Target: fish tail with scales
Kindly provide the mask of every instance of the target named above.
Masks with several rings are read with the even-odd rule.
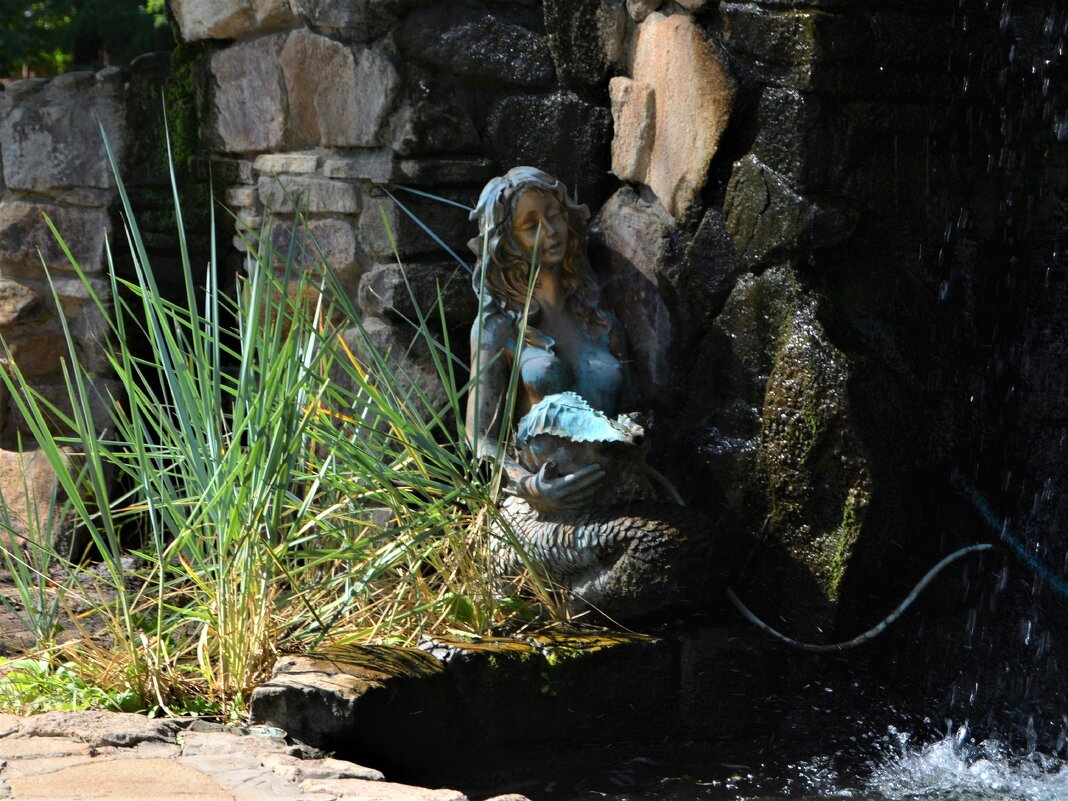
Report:
[[[542,515],[522,499],[512,495],[500,506],[505,525],[498,526],[492,545],[495,571],[500,577],[519,574],[528,560],[538,566],[550,580],[572,593],[571,611],[593,608],[619,621],[654,616],[678,607],[705,604],[722,587],[716,566],[711,523],[701,512],[667,502],[646,499],[632,503],[624,510],[581,511]]]

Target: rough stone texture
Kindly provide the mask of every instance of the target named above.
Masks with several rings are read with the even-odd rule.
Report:
[[[234,208],[251,208],[259,205],[259,195],[257,189],[251,186],[235,186],[226,190],[224,197],[224,202],[227,207]]]
[[[267,154],[256,157],[253,163],[253,168],[259,172],[273,175],[284,173],[290,173],[301,174],[314,173],[317,169],[322,158],[321,154],[314,152],[294,153]]]
[[[126,133],[125,129],[122,86],[98,78],[91,73],[76,73],[44,83],[34,84],[20,91],[0,93],[0,152],[2,156],[4,181],[9,189],[38,192],[74,187],[112,188],[114,180],[100,131],[101,124],[114,151],[120,154],[124,151]]]
[[[234,159],[213,155],[211,162],[213,174],[220,182],[236,184],[254,184],[256,179],[253,169],[253,162],[246,159]]]
[[[606,10],[604,0],[547,0],[543,4],[548,42],[557,74],[562,82],[569,87],[582,88],[596,85],[604,79],[616,49],[616,27],[610,11]]]
[[[653,147],[655,127],[655,94],[650,85],[624,77],[614,77],[609,83],[614,129],[612,144],[612,172],[622,180],[641,182],[648,174],[649,162]]]
[[[28,379],[38,379],[44,376],[61,374],[63,363],[69,361],[66,349],[60,345],[63,337],[62,330],[57,326],[50,330],[46,329],[31,333],[26,333],[8,338],[6,342],[13,361],[17,364],[22,375]]]
[[[764,404],[760,459],[766,467],[771,509],[767,529],[782,542],[804,575],[787,587],[779,603],[793,607],[785,616],[794,631],[803,632],[805,637],[819,637],[834,621],[829,609],[820,614],[811,604],[825,601],[831,609],[838,598],[838,589],[862,526],[871,494],[871,474],[850,418],[848,360],[833,344],[816,318],[816,303],[803,300],[788,318],[768,381]],[[804,590],[815,583],[817,598]],[[785,569],[779,581],[792,572]]]
[[[18,200],[0,201],[0,268],[8,275],[39,275],[42,260],[49,269],[70,270],[70,264],[61,247],[42,216],[47,214],[70,249],[82,270],[90,274],[102,271],[105,263],[105,236],[111,231],[111,221],[107,212],[101,209],[86,209],[40,204]]]
[[[308,213],[356,214],[360,208],[359,192],[354,184],[326,179],[302,176],[264,176],[259,179],[258,186],[260,200],[268,210],[277,213],[293,213],[296,209]]]
[[[281,150],[285,139],[287,116],[285,87],[279,62],[287,34],[275,34],[240,43],[218,51],[211,56],[210,69],[214,81],[212,127],[216,148],[222,152],[237,153],[252,153]]]
[[[317,273],[322,260],[330,265],[353,295],[360,276],[368,266],[368,260],[358,241],[355,224],[350,219],[312,219],[301,226],[285,222],[277,223],[272,232],[272,243],[280,261],[287,260],[292,252],[293,263],[303,270],[314,269]]]
[[[530,30],[503,20],[490,13],[443,4],[429,9],[416,11],[407,18],[398,36],[398,45],[406,57],[453,74],[486,81],[503,82],[532,87],[547,87],[553,80],[553,61],[546,42]]]
[[[695,23],[684,15],[665,16],[655,12],[639,26],[630,73],[634,80],[651,87],[655,101],[653,139],[647,169],[640,181],[649,186],[670,213],[679,219],[706,183],[708,168],[727,124],[737,91],[736,82],[726,68],[722,57]],[[637,120],[645,118],[643,111],[620,108],[617,116]],[[644,106],[646,99],[643,93],[631,93],[630,99]],[[641,148],[632,145],[621,152],[634,152]]]
[[[43,720],[3,715],[0,752],[3,768],[0,792],[10,797],[52,799],[109,799],[113,801],[138,801],[147,797],[161,801],[467,801],[461,792],[385,782],[381,773],[344,760],[295,756],[308,750],[286,744],[281,730],[227,726],[198,720],[150,721],[143,716],[90,712],[50,713]]]
[[[664,299],[660,273],[668,259],[673,221],[660,207],[642,202],[630,189],[622,189],[613,195],[601,209],[593,225],[595,236],[607,253],[607,264],[602,276],[606,298],[624,326],[633,360],[632,367],[639,390],[645,399],[662,401],[674,385],[668,354],[674,340],[671,316]]]
[[[183,40],[187,42],[209,39],[233,39],[248,34],[280,28],[294,22],[294,17],[289,0],[170,0],[169,5],[179,26]]]
[[[411,4],[411,0],[292,0],[293,8],[306,24],[322,30],[326,30],[356,42],[367,42],[377,38],[399,22],[401,13]]]
[[[313,761],[305,760],[298,757],[280,753],[271,753],[261,756],[261,763],[277,774],[290,781],[301,782],[307,779],[315,780],[344,779],[359,779],[373,781],[382,781],[385,777],[380,771],[350,762],[329,757]]]
[[[350,156],[332,156],[325,159],[323,166],[323,173],[327,178],[342,179],[360,179],[377,182],[384,182],[392,180],[394,175],[394,155],[390,149],[382,149],[360,153]]]
[[[636,22],[641,22],[663,5],[663,0],[626,0],[626,9],[631,18]]]
[[[392,317],[397,320],[417,321],[417,308],[434,323],[439,317],[438,298],[441,297],[441,306],[447,326],[459,326],[471,321],[477,312],[477,302],[470,283],[470,272],[456,264],[381,265],[364,275],[360,283],[359,302],[364,313],[382,317]]]
[[[396,664],[385,660],[370,667],[350,664],[348,660],[338,663],[294,655],[280,658],[273,668],[271,680],[255,688],[250,699],[250,718],[253,723],[275,725],[284,720],[289,734],[317,747],[345,737],[349,730],[355,708],[366,693],[382,686],[390,676],[390,666],[397,668]],[[441,666],[429,655],[417,653],[403,664],[402,671],[416,675],[433,675],[441,671]],[[351,332],[345,336],[350,345],[357,344],[358,334]]]
[[[393,148],[398,154],[409,156],[461,151],[478,151],[481,147],[481,139],[467,102],[458,102],[457,98],[464,99],[464,93],[444,83],[432,84],[424,89],[425,83],[421,80],[416,87],[409,86],[409,96],[395,115],[393,139]]]
[[[301,783],[302,791],[358,801],[467,801],[467,797],[458,791],[445,789],[425,789],[385,782],[370,783],[360,779],[330,779],[328,780],[307,780]]]
[[[172,721],[152,719],[99,710],[91,710],[83,712],[49,712],[26,719],[20,724],[19,735],[23,737],[60,737],[73,739],[86,743],[91,747],[112,746],[130,747],[143,742],[158,742],[172,740],[179,727]]]
[[[611,115],[608,109],[588,103],[572,92],[559,91],[549,95],[517,95],[504,98],[491,109],[488,119],[488,132],[494,150],[503,169],[523,164],[541,168],[563,180],[576,195],[595,206],[604,196],[608,163],[608,148],[611,135]],[[570,136],[560,137],[560,131],[570,131]]]
[[[295,30],[287,39],[280,56],[286,86],[291,141],[299,146],[366,147],[377,144],[383,123],[397,96],[400,78],[389,60],[378,51],[365,47],[349,46],[306,30]],[[330,81],[323,81],[324,75],[330,75]]]
[[[11,326],[38,319],[44,312],[43,300],[40,294],[30,287],[10,279],[0,278],[0,329],[6,329]]]
[[[9,524],[17,542],[28,541],[34,545],[45,544],[54,547],[63,555],[72,555],[71,547],[82,543],[71,543],[66,520],[62,516],[60,507],[66,497],[58,483],[55,471],[47,457],[39,451],[16,451],[0,450],[0,489],[4,510],[2,520],[6,529]],[[6,530],[1,536],[8,547]],[[0,411],[0,417],[6,415],[6,408]]]
[[[735,165],[728,191],[726,206],[727,224],[742,261],[747,267],[754,269],[772,262],[783,254],[809,248],[818,243],[827,247],[841,242],[853,232],[857,215],[847,210],[823,207],[799,195],[784,178],[750,155]]]
[[[131,787],[129,768],[111,761],[101,760],[91,763],[70,765],[51,772],[12,778],[8,783],[12,796],[19,798],[50,798],[60,787],[70,793],[70,788],[78,787],[78,799],[111,799],[115,801],[132,801],[143,796],[144,790]],[[137,767],[137,772],[143,771],[152,776],[152,797],[161,801],[180,801],[191,798],[207,801],[230,801],[234,798],[196,769],[160,759],[145,759]]]
[[[364,211],[359,220],[360,239],[366,252],[375,259],[384,262],[393,262],[398,255],[403,260],[425,254],[438,258],[443,256],[442,246],[425,231],[423,227],[389,198],[371,190],[363,199]],[[436,201],[402,193],[397,199],[458,256],[466,255],[465,244],[472,234],[467,212],[463,209]],[[442,197],[456,201],[464,200],[467,193],[441,188],[437,193]]]

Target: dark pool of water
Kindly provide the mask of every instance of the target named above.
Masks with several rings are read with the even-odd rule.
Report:
[[[891,727],[885,734],[875,737],[858,737],[862,751],[851,754],[842,752],[779,765],[713,764],[692,771],[666,768],[663,762],[639,756],[625,759],[599,775],[565,782],[548,782],[522,788],[535,801],[759,801],[851,799],[865,801],[1068,801],[1068,761],[1037,752],[1014,751],[997,740],[974,741],[962,727],[933,742],[915,743],[909,735]]]

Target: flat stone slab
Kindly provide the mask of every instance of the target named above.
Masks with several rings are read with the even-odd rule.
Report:
[[[55,712],[27,717],[0,715],[0,798],[131,801],[322,801],[466,801],[466,796],[456,790],[423,788],[386,781],[378,770],[327,756],[308,757],[308,748],[288,741],[285,732],[269,727],[240,728],[187,719],[150,719],[143,716],[92,710],[80,712]]]

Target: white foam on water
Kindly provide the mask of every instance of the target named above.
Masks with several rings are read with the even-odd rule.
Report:
[[[922,799],[926,801],[1068,801],[1068,765],[1062,760],[1036,753],[1023,756],[1015,755],[1003,744],[995,740],[988,740],[977,743],[967,741],[967,730],[961,730],[935,743],[918,747],[902,744],[900,753],[877,766],[868,782],[868,789],[876,791],[890,801],[906,801],[910,799]]]

